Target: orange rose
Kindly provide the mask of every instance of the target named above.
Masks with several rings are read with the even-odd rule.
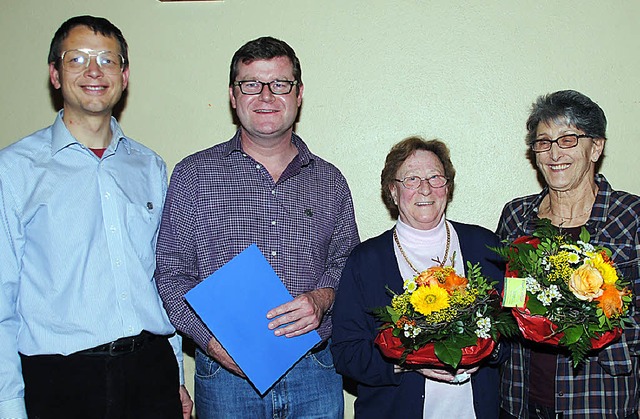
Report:
[[[613,316],[617,317],[623,312],[623,303],[621,297],[628,294],[628,290],[619,291],[614,284],[605,284],[603,294],[599,297],[595,299],[607,318],[611,318]]]
[[[568,285],[569,288],[578,299],[590,301],[602,295],[603,293],[602,287],[604,283],[604,280],[600,272],[594,267],[588,264],[584,264],[573,272],[569,280]]]
[[[448,274],[448,275],[444,277],[444,283],[440,286],[447,290],[451,294],[453,291],[466,288],[468,283],[468,279],[464,277],[458,275],[453,271]]]
[[[451,294],[454,290],[463,289],[467,286],[468,282],[467,278],[457,275],[454,269],[449,266],[445,267],[435,266],[428,269],[422,272],[416,277],[415,281],[418,286],[437,286],[446,290]]]
[[[439,267],[432,267],[423,271],[416,277],[415,281],[418,286],[428,286],[437,284],[437,279],[435,276],[436,272],[442,268]]]

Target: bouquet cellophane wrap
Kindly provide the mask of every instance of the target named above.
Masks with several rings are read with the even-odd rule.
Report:
[[[559,342],[565,333],[555,333],[558,326],[548,319],[540,315],[533,315],[525,308],[512,308],[512,313],[524,338],[538,343],[542,343],[560,347]],[[599,349],[607,345],[621,336],[622,332],[622,328],[615,328],[615,329],[605,332],[597,338],[591,338],[592,349]]]
[[[459,367],[464,366],[470,366],[478,363],[487,357],[490,356],[494,349],[496,344],[491,338],[479,338],[476,345],[462,348],[462,358]],[[377,336],[374,342],[377,344],[384,356],[393,359],[400,359],[405,351],[399,338],[393,336],[393,328],[388,328],[381,331]],[[447,367],[436,357],[433,343],[429,343],[421,348],[408,354],[405,361],[407,364],[420,365],[426,365],[438,367]]]

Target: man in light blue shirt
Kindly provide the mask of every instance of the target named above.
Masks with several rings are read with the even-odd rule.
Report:
[[[164,310],[153,279],[155,243],[166,190],[166,167],[159,155],[124,135],[112,112],[128,85],[129,65],[126,42],[119,29],[105,19],[81,15],[64,22],[53,38],[49,55],[49,73],[53,88],[61,90],[64,107],[52,125],[0,150],[0,418],[117,418],[190,418],[192,402],[183,385],[181,343]]]

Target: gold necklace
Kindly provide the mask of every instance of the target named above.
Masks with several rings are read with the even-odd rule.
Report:
[[[401,245],[398,237],[396,228],[394,226],[393,236],[394,240],[404,259],[415,273],[419,275],[421,273],[414,266],[410,261],[406,255],[402,246]],[[450,229],[445,219],[445,225],[447,237],[444,258],[442,261],[437,260],[437,258],[432,260],[437,263],[442,267],[446,262],[448,257],[450,246]]]

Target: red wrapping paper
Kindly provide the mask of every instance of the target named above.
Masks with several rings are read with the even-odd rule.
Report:
[[[548,319],[542,316],[530,314],[527,309],[512,308],[512,312],[521,331],[524,338],[539,343],[549,344],[555,346],[560,346],[559,341],[564,336],[563,332],[553,334],[557,329],[556,325]],[[612,330],[605,332],[597,338],[591,338],[592,349],[599,349],[607,345],[621,336],[622,332],[622,328],[616,328]]]
[[[496,343],[490,338],[479,338],[476,345],[462,348],[462,358],[458,367],[470,366],[476,364],[491,354],[495,347]],[[404,351],[404,348],[399,338],[393,336],[393,328],[388,328],[381,331],[376,337],[375,342],[386,357],[393,359],[400,359]],[[449,367],[441,362],[435,354],[434,345],[431,343],[426,345],[422,348],[407,355],[406,360],[406,364],[422,365],[426,365],[438,367]]]

